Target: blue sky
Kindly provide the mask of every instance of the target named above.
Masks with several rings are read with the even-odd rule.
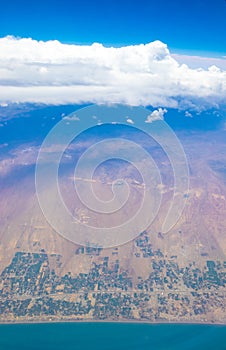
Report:
[[[226,14],[226,1],[222,0],[148,0],[113,0],[67,0],[61,1],[45,0],[6,0],[1,2],[0,21],[0,38],[10,34],[22,37],[31,37],[38,40],[47,40],[56,39],[65,43],[72,43],[89,44],[93,42],[100,42],[106,45],[119,46],[129,44],[147,43],[157,39],[166,43],[170,49],[185,52],[201,52],[211,54],[226,55],[226,28],[225,24]]]

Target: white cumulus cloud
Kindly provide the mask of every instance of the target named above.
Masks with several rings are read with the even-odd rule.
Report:
[[[131,118],[127,118],[126,122],[127,120],[127,123],[131,124],[134,124],[134,122]]]
[[[0,39],[0,105],[12,102],[23,102],[57,104],[92,102],[96,103],[126,103],[132,105],[156,106],[188,108],[203,108],[217,105],[224,102],[226,98],[226,70],[213,65],[207,68],[190,68],[173,57],[166,45],[160,41],[155,41],[148,44],[134,45],[116,48],[112,47],[105,47],[101,44],[83,45],[67,45],[55,40],[46,42],[33,40],[29,38],[16,38],[8,36]]]
[[[191,113],[189,111],[185,111],[185,116],[191,118],[193,117]]]
[[[151,123],[157,120],[164,120],[164,116],[167,112],[168,111],[164,108],[163,110],[163,108],[159,108],[159,109],[153,111],[147,118],[145,122],[147,123]]]

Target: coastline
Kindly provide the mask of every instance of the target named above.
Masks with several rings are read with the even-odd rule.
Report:
[[[0,326],[5,325],[23,325],[52,324],[65,324],[69,323],[80,324],[88,324],[86,323],[93,324],[98,323],[117,324],[121,324],[152,325],[183,325],[216,326],[221,326],[226,327],[226,323],[206,321],[207,322],[194,320],[188,321],[183,320],[182,322],[173,320],[174,321],[161,320],[153,322],[152,322],[148,320],[122,320],[124,319],[116,320],[101,320],[85,319],[81,320],[77,319],[61,319],[59,320],[30,320],[8,321],[0,321]]]

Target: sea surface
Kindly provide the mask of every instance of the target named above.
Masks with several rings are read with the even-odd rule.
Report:
[[[49,324],[26,324],[0,325],[0,350],[31,350],[35,349],[40,350],[52,349],[57,350],[102,350],[147,350],[157,349],[160,350],[193,350],[200,349],[210,350],[214,349],[219,350],[226,350],[226,326],[204,325],[164,324],[148,325],[150,324],[122,323],[53,323]]]

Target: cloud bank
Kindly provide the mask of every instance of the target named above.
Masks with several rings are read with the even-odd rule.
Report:
[[[104,46],[96,43],[89,46],[71,45],[62,44],[58,41],[38,41],[27,38],[16,38],[8,36],[0,39],[0,105],[13,102],[23,102],[52,104],[83,103],[125,103],[133,105],[172,107],[201,109],[216,106],[226,101],[226,70],[221,69],[214,65],[207,68],[190,68],[185,64],[180,63],[171,54],[166,44],[156,41],[150,43],[117,48]]]

